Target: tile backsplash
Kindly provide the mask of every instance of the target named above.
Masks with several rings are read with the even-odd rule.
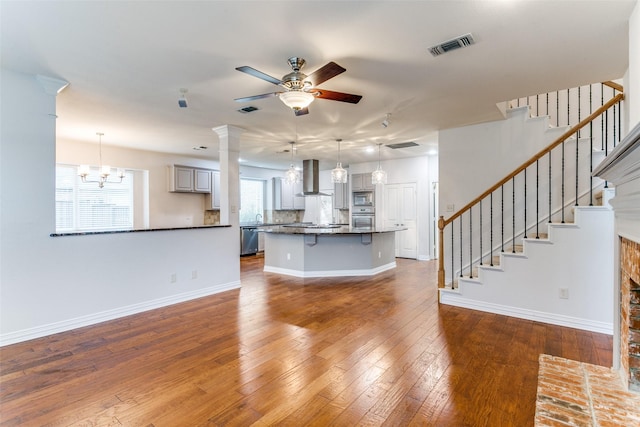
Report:
[[[268,223],[290,223],[301,222],[304,214],[304,210],[264,210],[263,222]],[[220,224],[220,210],[206,210],[204,214],[204,225],[211,225]]]
[[[211,225],[220,224],[220,211],[218,210],[206,210],[204,213],[204,225]]]
[[[290,223],[301,222],[304,215],[304,210],[265,210],[264,219],[264,223]]]

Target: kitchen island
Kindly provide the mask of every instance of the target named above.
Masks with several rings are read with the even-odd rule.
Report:
[[[264,264],[264,271],[300,277],[370,276],[396,267],[395,256],[395,232],[405,230],[403,227],[397,227],[380,229],[372,228],[354,228],[349,226],[308,224],[306,225],[286,225],[267,227],[260,229],[265,233]]]

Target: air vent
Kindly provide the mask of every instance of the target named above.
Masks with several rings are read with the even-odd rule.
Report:
[[[411,142],[396,143],[392,144],[387,144],[386,146],[393,149],[407,148],[412,147],[418,146],[420,145],[416,143],[411,141]]]
[[[448,41],[447,41],[435,46],[429,48],[430,53],[434,56],[438,56],[449,51],[469,46],[475,43],[474,39],[471,33],[469,33]]]
[[[257,107],[252,106],[249,106],[242,108],[236,111],[243,113],[248,113],[259,110]]]
[[[197,151],[204,150],[208,149],[208,147],[206,146],[195,146],[191,148],[194,148],[192,149]]]

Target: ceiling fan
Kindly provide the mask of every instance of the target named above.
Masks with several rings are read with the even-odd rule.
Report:
[[[235,99],[235,101],[244,102],[277,96],[282,100],[284,104],[293,109],[296,116],[304,115],[309,113],[308,106],[315,98],[319,98],[357,104],[363,96],[326,90],[317,88],[318,85],[342,73],[347,70],[334,62],[330,62],[309,75],[304,74],[300,71],[304,66],[306,62],[302,57],[291,57],[287,61],[293,71],[279,79],[273,77],[251,67],[247,66],[236,67],[236,70],[246,73],[269,82],[284,87],[284,91],[263,94]]]

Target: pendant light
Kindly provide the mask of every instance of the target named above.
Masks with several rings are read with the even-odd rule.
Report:
[[[386,184],[387,180],[387,173],[383,170],[382,170],[380,161],[381,143],[378,143],[378,166],[376,170],[372,173],[372,184],[376,185],[379,184]]]
[[[108,165],[103,165],[102,160],[101,139],[104,134],[99,132],[95,134],[99,136],[99,172],[100,174],[98,180],[91,180],[87,179],[90,173],[90,169],[89,165],[80,165],[78,169],[78,173],[83,183],[98,183],[99,188],[103,188],[105,183],[121,183],[125,177],[125,173],[124,169],[117,168],[117,178],[119,178],[119,181],[109,181],[109,177],[111,174],[111,167]]]
[[[300,176],[299,171],[295,168],[294,163],[294,147],[295,141],[290,141],[291,147],[291,163],[289,168],[285,174],[285,182],[289,184],[294,184],[300,182]]]
[[[347,183],[348,175],[347,171],[343,168],[340,159],[340,143],[343,139],[335,139],[338,144],[338,151],[337,166],[331,172],[331,177],[332,183],[343,183],[341,184]]]

